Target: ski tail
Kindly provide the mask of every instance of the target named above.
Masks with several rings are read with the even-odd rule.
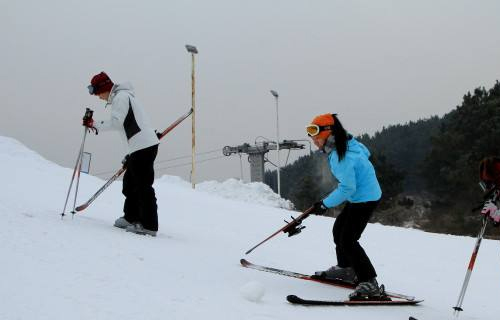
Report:
[[[167,128],[159,134],[158,138],[161,140],[163,137],[171,131],[178,125],[193,113],[193,109],[192,107],[189,111],[180,117]]]

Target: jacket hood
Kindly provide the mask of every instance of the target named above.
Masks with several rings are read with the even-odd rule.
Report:
[[[361,143],[356,140],[356,139],[353,138],[349,140],[348,145],[348,151],[351,152],[358,153],[363,155],[367,158],[371,157],[370,156],[370,153],[368,149]]]
[[[121,92],[125,92],[129,94],[130,96],[135,97],[135,94],[134,89],[131,83],[129,82],[125,82],[118,84],[114,84],[113,89],[112,87],[111,93],[108,99],[108,104],[112,103],[113,98],[119,93]]]
[[[371,155],[369,151],[363,144],[359,142],[349,134],[348,135],[347,151],[364,155],[367,159]],[[330,135],[327,140],[322,150],[324,152],[328,154],[330,154],[334,149],[335,151],[335,137],[332,135]]]
[[[134,89],[131,83],[129,82],[123,82],[125,83],[115,84],[112,90],[112,92],[117,92],[122,90],[126,90],[132,92],[133,94]]]

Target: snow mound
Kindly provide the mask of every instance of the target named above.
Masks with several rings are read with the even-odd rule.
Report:
[[[293,204],[288,200],[282,198],[277,194],[266,184],[258,182],[245,183],[240,180],[234,179],[229,179],[223,182],[211,181],[203,182],[195,186],[201,191],[220,196],[224,198],[242,201],[248,203],[252,203],[286,209],[293,209]]]
[[[246,183],[240,180],[232,178],[223,182],[213,181],[207,181],[196,184],[196,191],[199,191],[224,198],[243,202],[291,210],[295,207],[291,201],[282,198],[277,194],[267,185],[263,183],[257,182]],[[186,188],[191,188],[191,184],[177,176],[171,176],[165,175],[155,181],[158,185],[164,183],[179,186]]]
[[[265,288],[262,283],[261,283],[257,281],[251,281],[249,282],[248,282],[240,288],[240,293],[242,297],[249,301],[254,302],[258,302],[262,301],[262,299],[265,293]]]

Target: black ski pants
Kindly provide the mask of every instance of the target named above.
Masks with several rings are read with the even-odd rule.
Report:
[[[154,178],[154,162],[156,158],[158,150],[158,144],[147,148],[136,151],[130,154],[127,164],[127,169],[124,175],[123,182],[123,188],[122,193],[126,198],[124,204],[124,216],[127,221],[131,223],[141,223],[144,228],[149,230],[158,231],[157,203],[153,186]]]
[[[360,282],[367,281],[377,276],[376,272],[367,255],[361,246],[358,241],[368,222],[379,201],[371,201],[360,203],[347,203],[335,222],[333,228],[333,236],[336,247],[337,263],[339,267],[352,267],[354,270]]]

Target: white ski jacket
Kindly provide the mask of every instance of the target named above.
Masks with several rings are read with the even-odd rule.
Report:
[[[112,89],[109,97],[106,106],[111,105],[111,116],[110,120],[100,121],[95,121],[94,126],[100,131],[116,130],[117,131],[127,147],[129,154],[139,150],[144,149],[159,144],[159,140],[151,126],[142,106],[138,103],[135,97],[132,85],[128,83],[115,84]]]

